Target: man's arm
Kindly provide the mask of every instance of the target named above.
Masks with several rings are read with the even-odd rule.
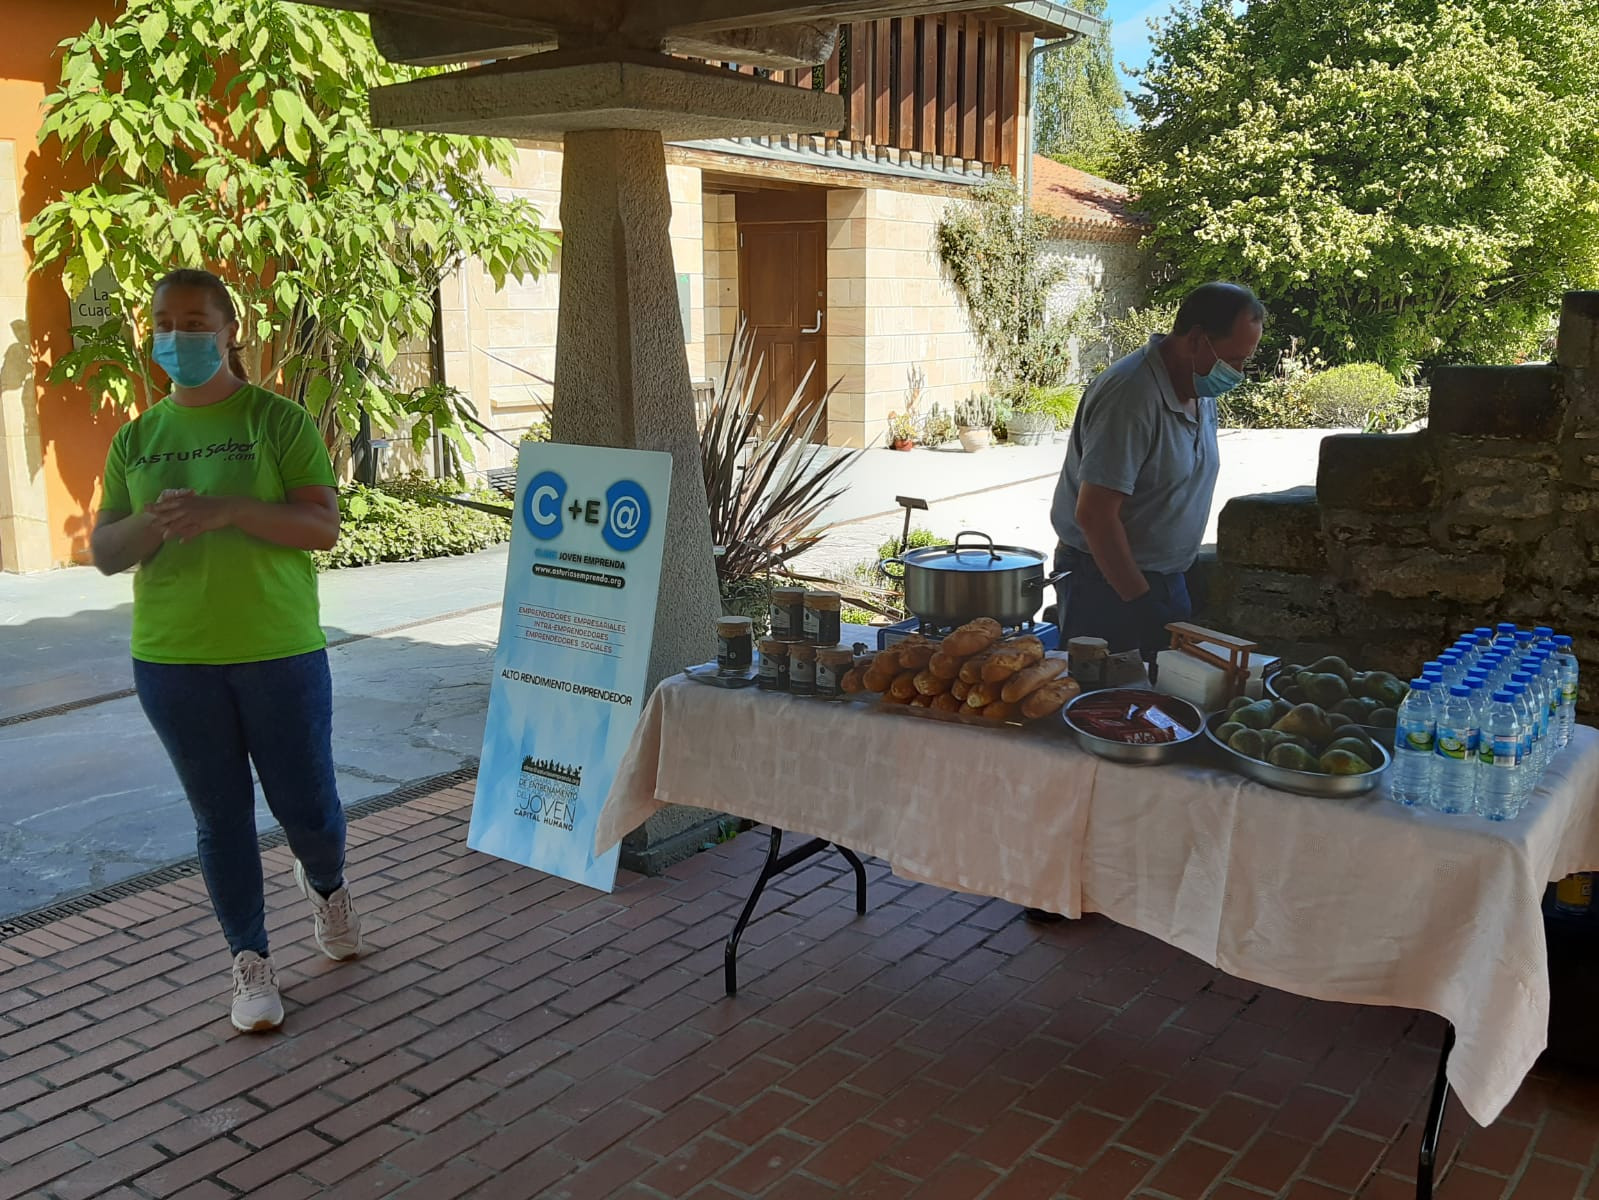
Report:
[[[187,493],[159,499],[150,509],[166,537],[186,541],[205,533],[231,526],[270,543],[308,551],[332,549],[338,537],[340,520],[335,488],[314,485],[289,490],[283,503],[271,502],[242,497],[218,497]]]
[[[1080,487],[1075,514],[1077,523],[1089,544],[1089,549],[1102,574],[1121,598],[1129,603],[1150,591],[1149,583],[1135,561],[1120,514],[1126,495],[1112,489],[1084,482]]]
[[[135,515],[125,511],[102,510],[98,515],[91,539],[91,553],[94,565],[102,574],[109,575],[119,573],[148,560],[161,548],[164,539],[160,528],[148,509]]]

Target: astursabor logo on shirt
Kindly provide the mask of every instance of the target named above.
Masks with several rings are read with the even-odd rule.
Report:
[[[223,461],[254,461],[257,456],[257,441],[241,442],[229,439],[190,449],[173,451],[154,451],[139,456],[128,463],[129,470],[165,463],[219,459]]]

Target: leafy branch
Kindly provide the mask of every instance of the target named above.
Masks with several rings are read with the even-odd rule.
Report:
[[[410,393],[395,390],[389,370],[402,350],[429,335],[439,281],[474,259],[497,287],[547,270],[556,241],[530,203],[495,191],[491,179],[512,166],[512,148],[504,141],[373,129],[366,115],[367,92],[423,73],[389,64],[374,48],[364,17],[278,0],[128,0],[120,14],[62,43],[61,86],[47,98],[41,146],[92,166],[97,181],[51,202],[30,225],[36,271],[56,271],[72,296],[104,267],[118,279],[111,322],[54,365],[51,379],[81,383],[99,403],[125,409],[156,398],[144,363],[149,333],[148,297],[155,280],[174,266],[210,266],[229,281],[240,304],[241,333],[253,373],[308,406],[329,439],[356,431],[363,407],[378,427],[392,431],[409,420]]]

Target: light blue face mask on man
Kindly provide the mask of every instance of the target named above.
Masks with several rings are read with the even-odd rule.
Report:
[[[1234,389],[1245,381],[1245,375],[1229,363],[1218,357],[1214,366],[1204,375],[1193,374],[1193,378],[1197,396],[1211,398],[1218,397]],[[1207,334],[1206,340],[1209,345],[1210,340]]]
[[[152,355],[153,359],[177,386],[189,389],[198,388],[209,382],[222,369],[223,361],[215,332],[163,331],[154,334]]]

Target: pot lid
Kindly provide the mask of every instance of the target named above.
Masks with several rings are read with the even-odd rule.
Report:
[[[1046,557],[1037,551],[1022,547],[996,544],[986,535],[978,533],[961,533],[952,545],[917,548],[902,555],[900,561],[907,565],[930,570],[982,573],[1019,569],[1030,569],[1042,566]]]

